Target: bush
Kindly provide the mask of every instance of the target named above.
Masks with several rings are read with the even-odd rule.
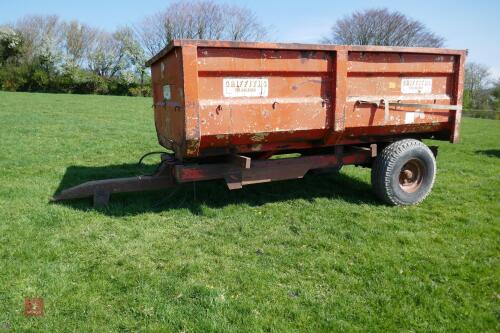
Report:
[[[23,87],[27,86],[29,78],[29,73],[28,75],[29,69],[25,66],[7,66],[3,67],[0,67],[0,88],[3,90],[12,91],[16,91],[23,90]]]
[[[466,117],[477,118],[491,119],[500,120],[500,111],[486,110],[463,110],[462,115]]]
[[[133,76],[126,77],[108,78],[100,76],[90,71],[82,69],[78,67],[69,65],[62,68],[58,69],[51,63],[43,59],[36,59],[31,62],[20,64],[10,63],[0,67],[0,89],[11,91],[45,92],[62,93],[91,94],[116,95],[145,96],[151,96],[150,80],[148,78],[142,88]]]
[[[152,86],[148,85],[141,88],[140,86],[138,87],[133,87],[129,88],[129,95],[132,96],[151,96],[151,87]]]

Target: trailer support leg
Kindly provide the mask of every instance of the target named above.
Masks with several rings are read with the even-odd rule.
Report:
[[[175,186],[176,184],[174,177],[173,179],[172,171],[175,161],[168,159],[164,159],[157,172],[153,175],[149,175],[124,178],[107,179],[94,181],[89,181],[79,185],[63,190],[52,198],[52,201],[57,201],[80,198],[93,197],[94,207],[105,206],[108,204],[111,193],[120,193],[153,190],[159,190]]]
[[[93,197],[93,201],[94,207],[103,207],[108,205],[110,197],[110,192],[104,189],[95,189]]]

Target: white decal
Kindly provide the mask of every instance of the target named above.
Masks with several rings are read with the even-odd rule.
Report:
[[[413,112],[406,112],[405,115],[405,124],[410,124],[414,123],[415,113]]]
[[[164,100],[170,100],[171,98],[171,89],[170,85],[164,85],[163,88],[163,96]]]
[[[268,97],[268,78],[223,78],[223,93],[224,97]]]
[[[428,94],[432,92],[432,78],[403,78],[401,82],[401,92],[404,94]]]

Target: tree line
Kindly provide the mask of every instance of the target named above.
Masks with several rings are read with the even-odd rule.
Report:
[[[98,29],[77,21],[66,22],[54,15],[47,16],[25,16],[14,23],[0,28],[0,82],[2,90],[23,91],[56,92],[131,95],[140,95],[147,94],[147,77],[143,66],[144,54],[134,35],[133,29],[126,27],[122,27],[111,33]]]
[[[15,22],[0,26],[0,90],[131,95],[151,95],[149,70],[144,66],[146,59],[153,56],[168,44],[171,40],[180,38],[195,39],[254,41],[267,39],[270,30],[260,22],[256,14],[248,8],[227,4],[221,4],[208,0],[175,1],[165,9],[143,19],[132,26],[123,26],[110,33],[78,21],[65,21],[54,15],[38,16],[25,16]],[[323,43],[334,44],[443,47],[445,39],[429,30],[424,24],[399,12],[386,9],[368,9],[355,12],[336,21],[331,28],[330,34],[322,39]],[[468,62],[466,66],[464,109],[500,110],[500,80],[494,81],[488,67],[474,62]]]
[[[474,62],[467,62],[465,69],[464,96],[463,104],[464,114],[473,117],[496,119],[500,119],[500,78],[494,79],[489,68],[485,65]]]
[[[150,95],[151,90],[149,71],[144,65],[147,60],[163,48],[172,40],[177,38],[241,40],[251,41],[265,39],[268,29],[259,22],[255,13],[246,8],[232,5],[219,4],[212,1],[179,1],[131,26],[120,27],[111,33],[78,21],[65,21],[54,15],[34,15],[22,17],[15,22],[0,26],[0,89],[14,91],[58,92],[69,93],[127,95]]]

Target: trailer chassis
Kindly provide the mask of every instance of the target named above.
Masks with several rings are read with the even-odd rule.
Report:
[[[253,159],[247,156],[237,155],[226,156],[222,161],[202,163],[183,163],[166,153],[161,156],[161,162],[155,173],[150,175],[89,181],[62,191],[53,197],[51,201],[58,201],[81,198],[92,197],[95,207],[105,206],[109,203],[110,195],[116,193],[158,190],[174,187],[183,183],[223,179],[230,190],[239,189],[246,185],[262,183],[282,180],[303,178],[306,173],[311,170],[325,170],[339,168],[344,165],[357,165],[370,166],[377,153],[377,145],[373,144],[368,147],[356,146],[349,146],[347,150],[342,146],[336,146],[333,152],[325,154],[320,154],[289,158],[273,159]]]

